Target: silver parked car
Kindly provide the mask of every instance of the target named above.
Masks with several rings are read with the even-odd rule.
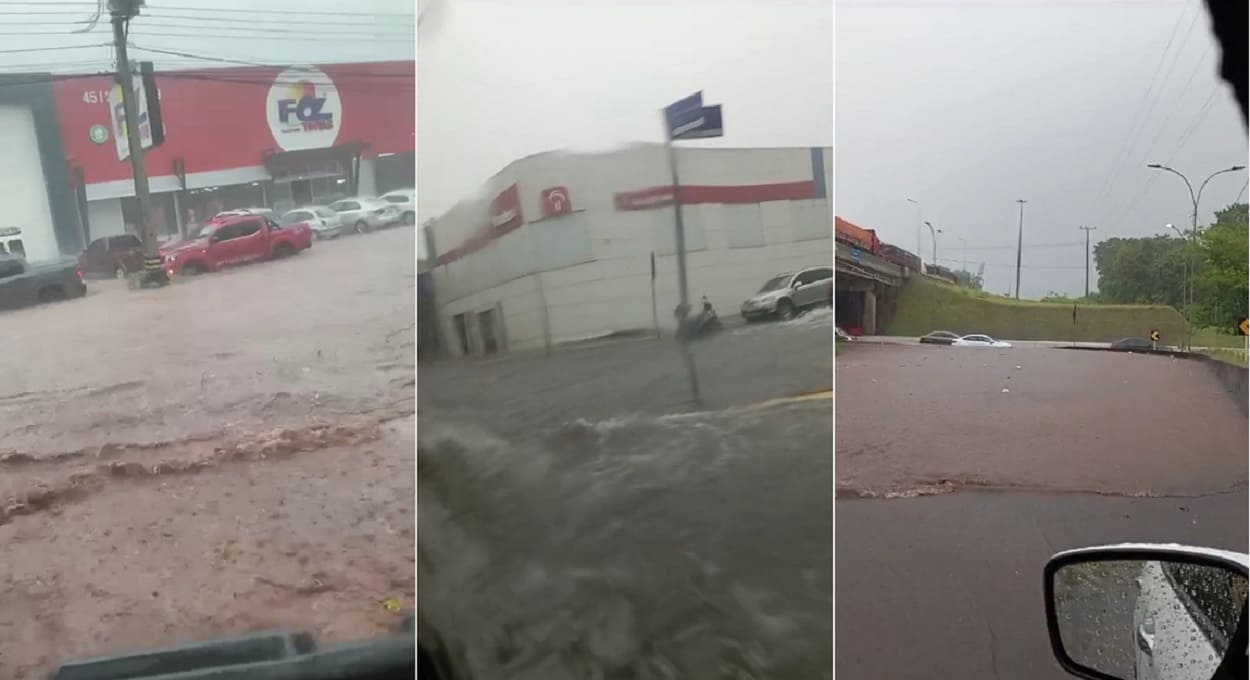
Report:
[[[344,227],[351,229],[357,233],[362,234],[375,229],[380,229],[396,223],[399,219],[399,211],[395,206],[380,199],[371,197],[353,197],[334,202],[328,207],[339,215]]]
[[[742,303],[741,314],[748,321],[771,317],[787,320],[793,318],[802,310],[825,304],[832,305],[833,297],[833,271],[831,267],[817,266],[775,276],[767,281],[755,295]]]
[[[279,221],[283,226],[301,223],[308,224],[314,237],[319,240],[339,237],[345,228],[340,214],[326,206],[307,206],[286,212]]]
[[[409,189],[401,189],[385,193],[380,198],[390,204],[395,206],[399,212],[402,223],[409,226],[414,225],[416,221],[415,200],[415,190]]]

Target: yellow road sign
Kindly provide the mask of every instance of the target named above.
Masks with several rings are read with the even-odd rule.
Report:
[[[1159,342],[1161,335],[1159,330],[1153,329],[1150,333],[1150,339],[1154,342]]]
[[[1244,318],[1239,321],[1238,327],[1242,335],[1250,335],[1250,320]]]

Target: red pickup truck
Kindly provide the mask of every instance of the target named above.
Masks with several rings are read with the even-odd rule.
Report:
[[[237,214],[220,216],[196,228],[185,238],[168,244],[160,249],[168,276],[189,275],[218,271],[224,268],[252,262],[289,256],[311,247],[311,229],[304,223],[282,226],[271,219],[260,215]]]

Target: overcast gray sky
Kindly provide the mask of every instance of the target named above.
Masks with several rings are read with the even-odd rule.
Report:
[[[349,3],[332,0],[149,0],[140,17],[132,23],[130,41],[138,46],[187,52],[210,57],[278,64],[347,62],[413,59],[415,17],[413,0],[354,0]],[[113,41],[106,14],[88,33],[74,33],[87,27],[97,3],[92,1],[34,0],[28,3],[0,2],[0,72],[43,70],[66,73],[108,70],[112,65],[111,49],[99,45]],[[136,50],[132,57],[153,60],[158,69],[213,65],[212,61],[160,55]]]
[[[1052,291],[1083,293],[1083,225],[1097,226],[1092,239],[1162,233],[1165,224],[1188,225],[1191,203],[1180,178],[1145,168],[1150,161],[1172,165],[1197,184],[1213,171],[1246,162],[1247,142],[1231,93],[1216,79],[1218,53],[1199,0],[839,0],[836,9],[836,213],[909,250],[916,250],[916,209],[906,198],[920,200],[924,218],[945,232],[937,236],[940,263],[960,267],[963,254],[959,237],[966,239],[970,269],[985,261],[987,289],[1005,293],[1013,284],[1019,197],[1025,199],[1022,296],[1037,297]],[[1245,172],[1214,178],[1202,197],[1201,222],[1236,199],[1246,180]],[[931,258],[928,228],[923,235],[924,258]]]
[[[596,149],[661,138],[660,107],[701,88],[707,102],[724,104],[725,137],[689,143],[711,146],[831,145],[832,141],[832,0],[450,0],[438,9],[439,18],[421,26],[418,50],[418,176],[421,219],[435,217],[473,192],[510,162],[530,154],[557,149]]]

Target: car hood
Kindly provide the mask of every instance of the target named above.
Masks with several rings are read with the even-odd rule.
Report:
[[[162,246],[159,250],[161,255],[166,255],[177,254],[183,252],[202,249],[208,245],[208,238],[200,238],[189,241],[179,241]]]
[[[773,301],[782,296],[787,292],[787,288],[780,289],[763,293],[758,293],[747,299],[747,302],[756,302],[756,303]]]

